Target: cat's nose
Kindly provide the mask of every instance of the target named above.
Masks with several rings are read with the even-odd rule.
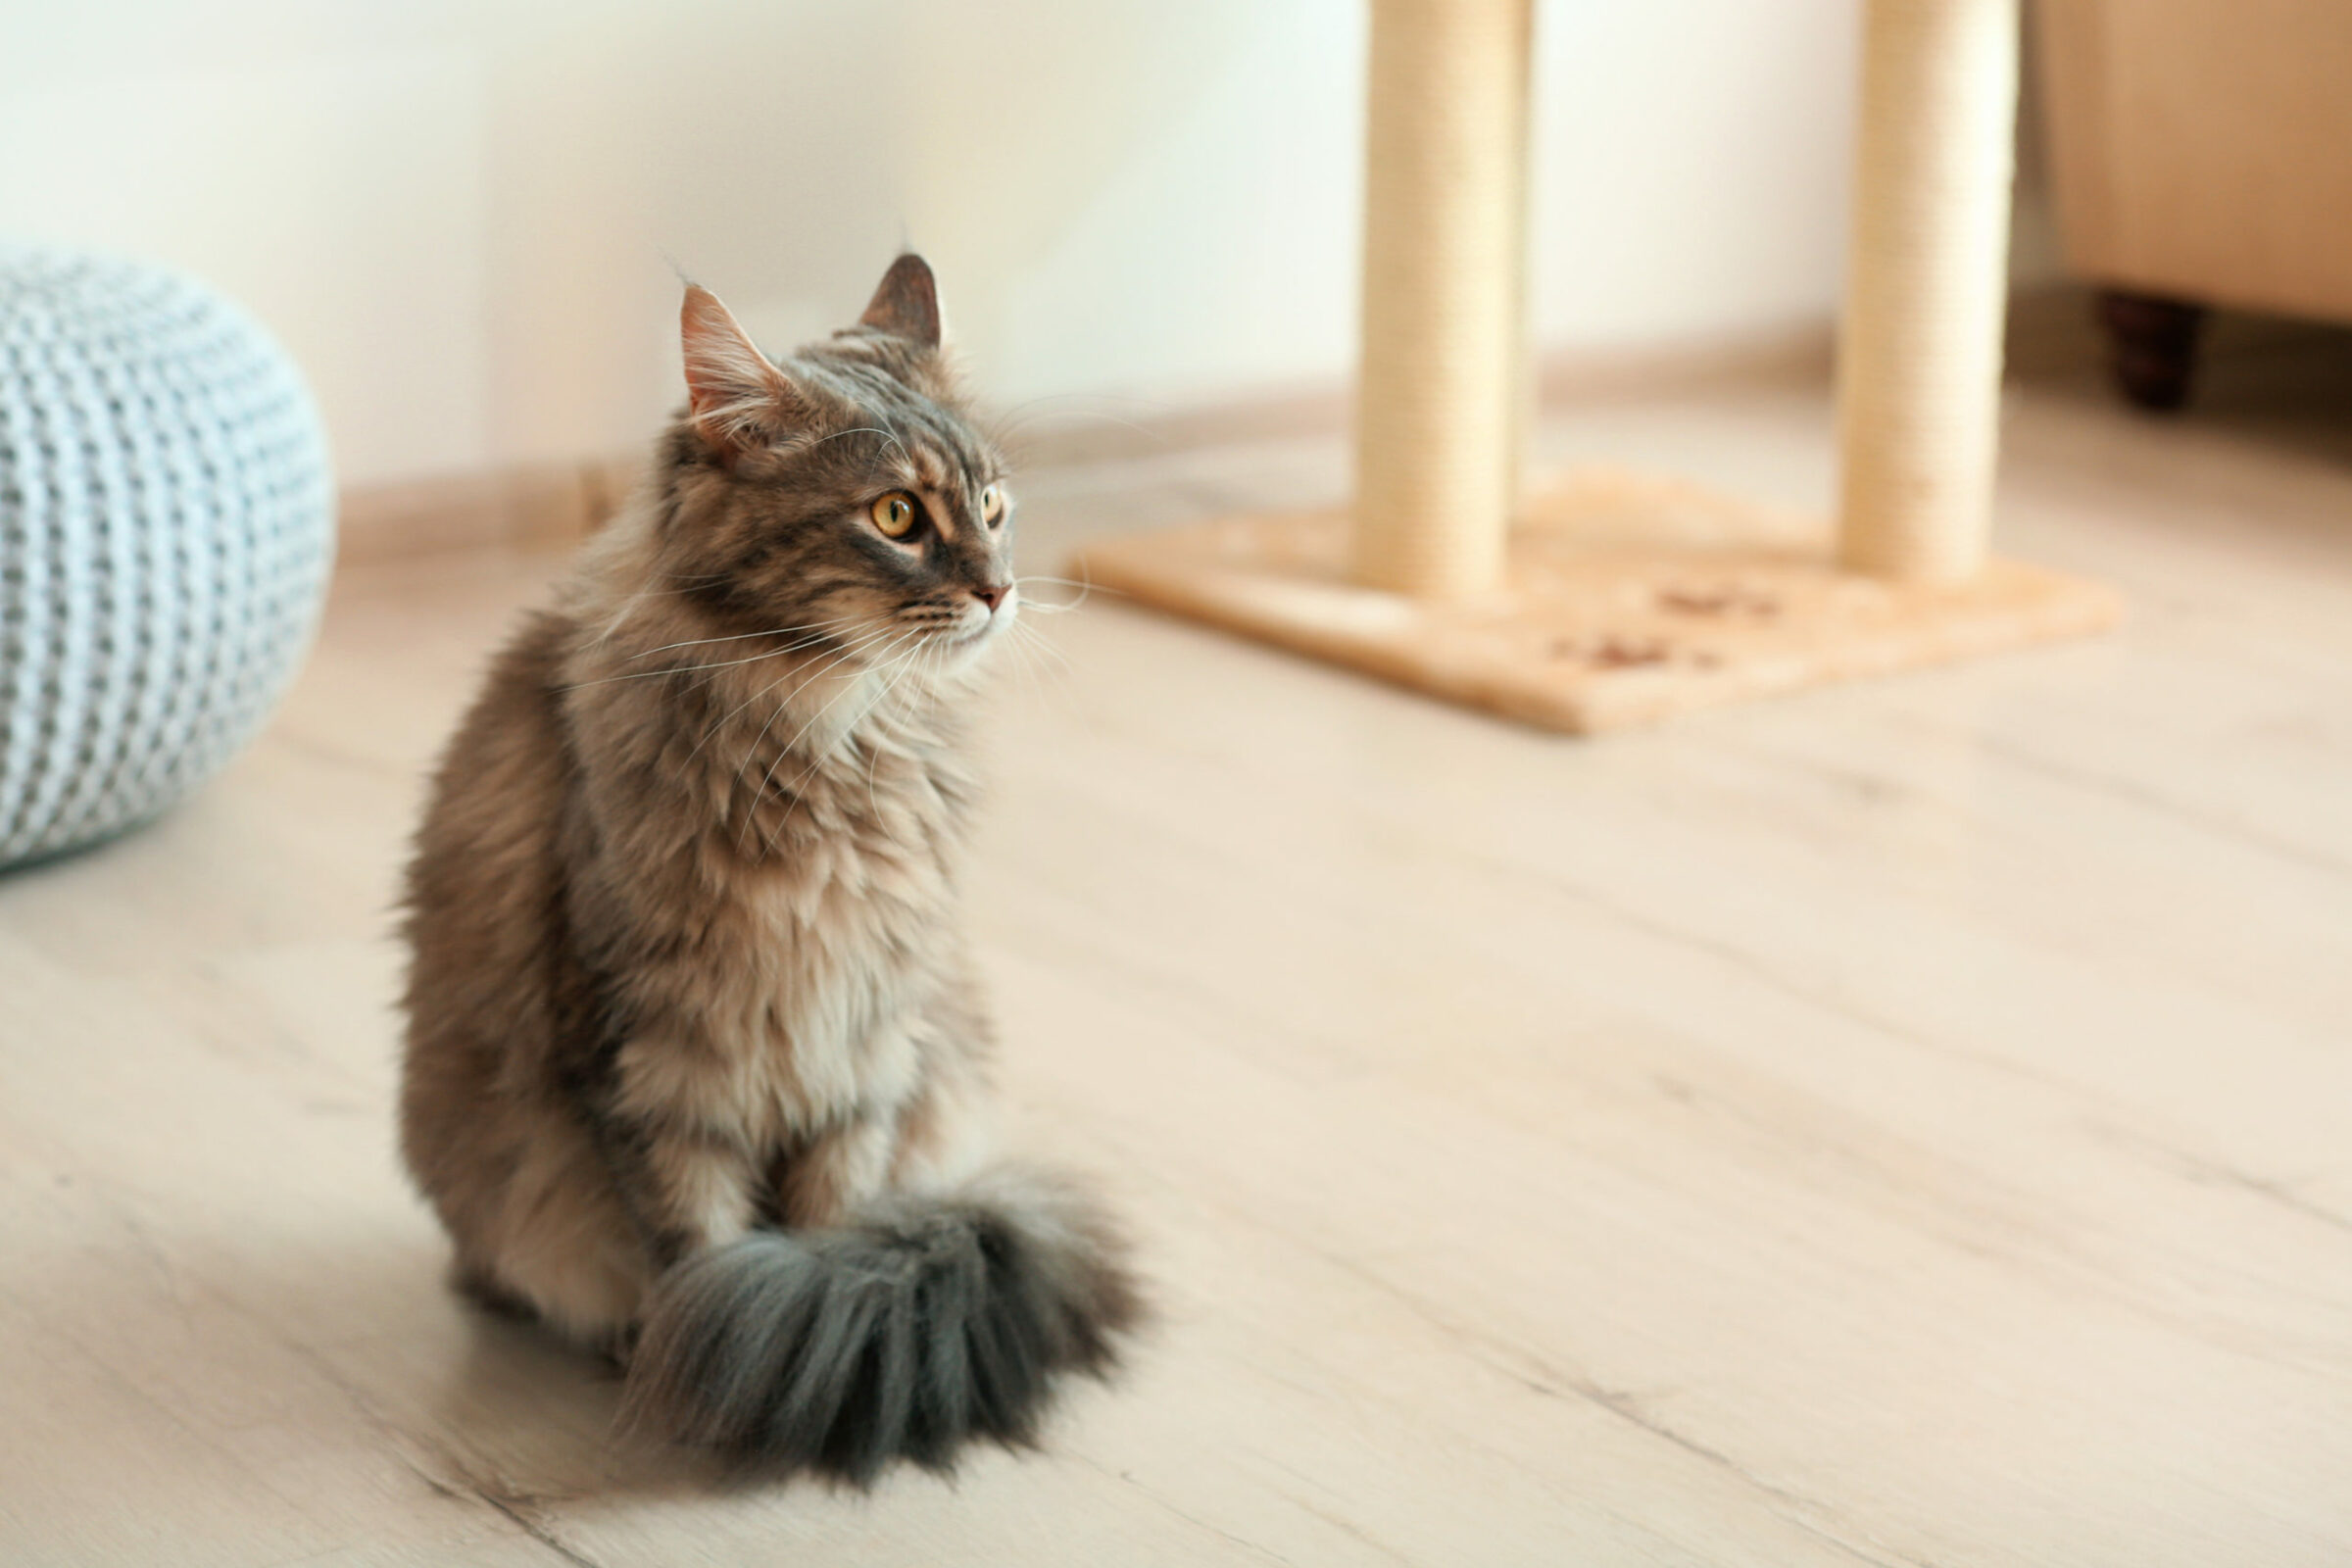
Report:
[[[972,595],[983,603],[992,613],[995,612],[1011,591],[1011,584],[995,586],[976,586],[971,589]]]

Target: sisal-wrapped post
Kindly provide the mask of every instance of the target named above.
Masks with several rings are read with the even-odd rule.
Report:
[[[1868,0],[1849,271],[1839,351],[1840,558],[1848,568],[1906,581],[1960,581],[1975,576],[1985,559],[1996,450],[2018,60],[2018,0]]]
[[[1372,0],[1361,357],[1357,415],[1354,576],[1365,585],[1433,599],[1475,594],[1498,584],[1517,483],[1518,403],[1523,393],[1522,321],[1525,160],[1532,0]]]

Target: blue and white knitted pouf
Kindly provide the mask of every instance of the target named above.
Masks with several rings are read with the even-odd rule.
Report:
[[[163,811],[218,768],[254,735],[301,662],[317,621],[332,553],[333,520],[327,458],[318,417],[291,362],[245,314],[201,284],[147,265],[54,250],[0,246],[0,866],[90,844]]]

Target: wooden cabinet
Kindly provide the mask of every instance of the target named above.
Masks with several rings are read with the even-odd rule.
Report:
[[[2061,243],[2070,269],[2110,291],[2102,306],[2128,390],[2144,403],[2177,402],[2183,391],[2199,307],[2224,305],[2352,322],[2352,0],[2038,0],[2034,23]]]

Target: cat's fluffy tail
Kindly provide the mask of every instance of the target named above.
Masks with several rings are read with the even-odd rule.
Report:
[[[944,1471],[973,1439],[1026,1446],[1057,1381],[1069,1372],[1102,1376],[1114,1365],[1120,1337],[1139,1319],[1139,1299],[1117,1233],[1098,1208],[1066,1184],[1034,1175],[998,1172],[938,1197],[899,1199],[836,1229],[758,1233],[681,1263],[659,1282],[628,1368],[623,1418],[639,1429],[717,1451],[744,1467],[769,1473],[808,1470],[862,1486],[895,1458]]]

